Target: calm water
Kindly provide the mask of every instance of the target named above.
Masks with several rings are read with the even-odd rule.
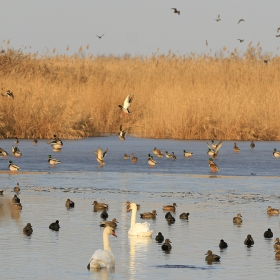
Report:
[[[206,141],[187,141],[140,139],[130,137],[123,143],[115,136],[76,140],[65,140],[62,152],[54,153],[44,139],[39,141],[37,146],[32,146],[32,140],[21,140],[18,146],[24,155],[19,159],[8,157],[21,167],[21,172],[12,175],[8,168],[8,161],[0,157],[0,172],[1,182],[0,189],[4,189],[4,196],[0,198],[0,204],[12,199],[14,186],[19,182],[21,189],[20,197],[23,207],[18,218],[10,214],[0,217],[1,236],[0,240],[1,256],[0,279],[160,279],[169,277],[175,279],[225,279],[279,279],[280,261],[275,260],[273,245],[275,237],[280,237],[279,226],[279,217],[270,217],[265,213],[268,205],[280,209],[279,198],[280,160],[273,157],[272,152],[274,148],[280,149],[280,142],[256,142],[256,148],[251,151],[249,142],[236,142],[241,150],[239,154],[233,154],[233,141],[225,141],[215,161],[221,170],[214,174],[209,171]],[[91,272],[86,269],[89,259],[96,249],[103,249],[102,230],[99,226],[101,220],[99,212],[93,212],[92,203],[95,200],[109,203],[109,220],[117,218],[119,222],[116,232],[119,238],[110,236],[111,248],[116,260],[116,265],[114,271]],[[129,200],[142,205],[137,216],[137,222],[141,222],[139,214],[147,211],[158,210],[157,220],[149,220],[151,227],[154,231],[152,238],[128,237],[131,213],[126,212],[125,202]],[[166,158],[155,158],[158,162],[157,166],[150,168],[147,163],[147,154],[152,152],[154,147],[170,152],[174,151],[177,158],[176,162]],[[177,202],[176,222],[168,226],[161,206]],[[172,250],[168,255],[161,250],[161,245],[157,244],[154,239],[159,230],[172,241]],[[105,159],[106,165],[100,169],[93,152],[99,147],[110,149]],[[221,256],[221,262],[208,265],[204,259],[208,249]],[[29,237],[22,235],[22,229],[29,221],[33,225],[34,233]],[[248,233],[255,239],[255,246],[248,248],[242,244]],[[132,154],[133,151],[138,158],[138,163],[133,165],[130,160],[123,160],[123,153]],[[62,226],[59,232],[53,232],[47,228],[57,218]],[[239,228],[231,222],[236,213],[242,213],[243,223]],[[47,162],[49,154],[60,160],[61,164],[51,168]],[[0,140],[0,146],[10,152],[13,140]],[[274,234],[273,240],[265,240],[262,233],[270,227]],[[75,208],[67,211],[65,204],[67,197],[75,201]],[[218,246],[220,239],[224,239],[230,246],[222,252]],[[179,220],[179,215],[183,212],[190,212],[190,221]],[[189,159],[183,157],[183,149],[192,151],[195,155]]]

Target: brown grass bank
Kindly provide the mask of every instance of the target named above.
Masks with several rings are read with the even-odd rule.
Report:
[[[269,62],[265,64],[259,47],[255,48],[249,45],[247,52],[242,58],[236,52],[226,57],[222,53],[220,57],[202,56],[194,56],[156,55],[150,58],[132,57],[108,57],[48,56],[38,57],[34,54],[24,54],[19,51],[8,50],[0,55],[1,93],[9,89],[14,93],[15,99],[0,96],[0,137],[39,138],[48,138],[55,134],[62,138],[71,138],[93,136],[103,133],[117,133],[121,123],[124,128],[130,127],[130,132],[139,137],[188,139],[254,139],[273,140],[280,139],[280,57],[269,58]],[[118,107],[129,93],[134,95],[130,116],[125,116]]]

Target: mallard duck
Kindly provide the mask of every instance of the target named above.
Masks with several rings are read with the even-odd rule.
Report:
[[[278,237],[277,237],[274,242],[274,249],[276,250],[280,250],[280,242]]]
[[[105,156],[108,152],[108,148],[103,152],[101,148],[99,146],[97,151],[95,151],[95,154],[97,154],[96,159],[100,164],[100,166],[101,166],[105,165],[104,158]]]
[[[127,210],[129,210],[131,202],[127,201],[126,204]],[[138,211],[140,209],[140,205],[138,204],[136,204],[137,208]]]
[[[107,210],[108,208],[108,204],[104,203],[99,203],[96,201],[94,201],[92,205],[94,205],[95,210],[96,209],[98,209],[102,210],[106,208]]]
[[[155,147],[153,151],[154,154],[159,157],[163,157],[162,151],[158,149]]]
[[[207,153],[209,156],[213,156],[215,159],[218,155],[218,152],[221,147],[223,143],[223,141],[221,141],[217,144],[214,143],[212,139],[212,143],[210,146],[208,142],[206,142],[207,146],[208,146],[208,150]]]
[[[16,157],[21,157],[22,153],[21,153],[19,148],[17,147],[12,146],[11,151],[13,156]]]
[[[130,159],[130,156],[125,154],[124,153],[124,158],[125,160]]]
[[[37,139],[33,139],[33,145],[37,145],[38,141]]]
[[[237,216],[233,218],[233,223],[237,224],[241,224],[242,222],[242,216],[239,212],[239,214],[237,214]]]
[[[205,257],[205,259],[207,262],[211,262],[220,261],[220,256],[219,256],[215,254],[213,254],[211,250],[208,250],[206,254],[204,254],[208,256]]]
[[[161,232],[158,232],[157,237],[156,235],[155,239],[158,243],[162,243],[164,241],[164,237]]]
[[[179,219],[184,219],[188,220],[189,216],[189,213],[182,213],[179,217],[181,218]]]
[[[247,245],[248,247],[253,245],[254,243],[254,241],[251,235],[249,234],[248,234],[246,239],[244,241],[244,245]]]
[[[13,198],[12,199],[12,203],[17,204],[15,203],[20,203],[20,198],[15,194]]]
[[[20,170],[20,167],[19,166],[15,164],[10,160],[9,163],[9,168],[12,172]]]
[[[148,163],[150,166],[154,166],[158,163],[152,158],[154,157],[150,154],[148,154]]]
[[[166,158],[172,158],[172,154],[169,154],[168,151],[165,152]]]
[[[54,137],[53,140],[49,141],[48,144],[51,144],[52,148],[55,149],[61,149],[63,145],[63,142],[55,135],[52,136]]]
[[[176,160],[176,157],[173,151],[172,154],[172,159],[175,160]]]
[[[73,201],[68,198],[66,201],[65,206],[68,208],[74,208],[75,204]]]
[[[123,107],[122,105],[118,105],[118,107],[120,107],[123,111],[126,114],[130,114],[129,108],[133,99],[133,96],[129,94],[124,101]]]
[[[157,215],[157,214],[156,210],[152,210],[152,212],[145,212],[140,214],[140,217],[144,219],[155,219]]]
[[[235,153],[238,153],[240,150],[241,149],[237,147],[236,143],[234,143],[234,145],[233,149]]]
[[[275,147],[273,153],[274,157],[278,158],[279,156],[280,158],[280,152],[276,150],[276,149]]]
[[[268,230],[264,232],[264,237],[267,238],[272,238],[273,236],[273,234],[270,228],[268,228]]]
[[[211,142],[211,147],[214,151],[216,149],[217,145],[214,141],[213,139]]]
[[[14,99],[14,97],[13,92],[12,92],[9,90],[5,91],[7,92],[1,93],[2,96],[9,97]]]
[[[8,154],[4,149],[0,148],[0,157],[5,156],[3,157],[8,158]]]
[[[120,127],[120,131],[118,135],[121,141],[125,141],[126,139],[125,138],[127,131],[123,130],[122,129],[122,124]]]
[[[137,163],[138,159],[134,154],[133,152],[131,155],[132,159],[131,157],[132,161],[132,163]]]
[[[100,215],[101,218],[105,220],[107,219],[109,215],[108,216],[107,209],[108,208],[104,208],[101,214]]]
[[[18,194],[20,191],[19,183],[16,183],[18,184],[14,187],[13,191],[14,189],[14,192]]]
[[[19,141],[17,137],[14,138],[14,143],[17,144],[19,143]]]
[[[53,230],[54,231],[59,231],[60,225],[59,226],[59,222],[57,219],[56,222],[52,223],[49,225],[49,229]]]
[[[26,223],[28,224],[23,228],[23,233],[27,235],[28,236],[30,236],[33,232],[33,231],[32,227],[30,223]]]
[[[211,170],[211,172],[214,172],[219,171],[219,167],[215,164],[212,158],[209,158],[208,162],[209,164],[209,166]]]
[[[222,239],[221,239],[219,244],[219,248],[222,249],[224,249],[228,247],[228,244]]]
[[[163,248],[161,249],[165,251],[169,251],[173,248],[172,247],[170,243],[173,243],[168,239],[166,239],[164,244],[163,244],[161,248]]]
[[[210,147],[207,152],[208,155],[210,156],[214,156],[215,153]]]
[[[251,149],[254,149],[255,147],[254,141],[252,139],[250,146]]]
[[[194,155],[192,154],[194,153],[184,150],[183,150],[184,156],[184,157],[189,158]]]
[[[278,260],[280,259],[280,250],[275,250],[275,259]]]
[[[62,163],[58,160],[51,157],[53,156],[49,155],[48,156],[49,160],[48,158],[48,163],[52,165],[53,168],[56,164],[58,164]]]
[[[172,204],[174,205],[167,205],[163,206],[163,210],[167,211],[171,211],[175,212],[176,210],[177,204],[175,203]]]
[[[112,227],[114,230],[117,226],[117,224],[118,222],[116,218],[112,219],[112,221],[104,221],[100,223],[100,227]]]
[[[267,214],[270,215],[279,215],[279,209],[272,208],[271,206],[268,206],[267,210]]]

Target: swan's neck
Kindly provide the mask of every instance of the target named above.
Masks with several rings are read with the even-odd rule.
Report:
[[[131,228],[136,222],[136,217],[137,209],[132,208],[134,209],[132,209],[131,222]]]
[[[103,234],[103,240],[104,250],[111,251],[109,239],[109,235],[104,229]]]

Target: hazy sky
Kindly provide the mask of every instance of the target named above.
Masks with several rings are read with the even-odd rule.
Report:
[[[183,55],[192,52],[208,54],[212,50],[212,54],[219,51],[225,46],[231,51],[236,47],[241,51],[245,50],[251,40],[255,47],[259,41],[264,53],[280,54],[277,49],[280,45],[280,39],[275,36],[280,25],[280,0],[185,0],[118,0],[45,0],[1,0],[0,30],[0,42],[10,39],[10,46],[15,49],[26,47],[31,47],[31,52],[43,53],[48,48],[51,52],[55,47],[59,54],[72,54],[78,51],[79,47],[89,44],[90,48],[85,52],[97,55],[122,55],[128,53],[132,55],[149,55],[156,52],[161,53],[166,53],[170,50],[174,53]],[[173,14],[173,6],[180,10],[181,15]],[[222,21],[215,22],[219,13]],[[106,34],[99,40],[96,35]],[[242,18],[246,21],[238,24],[238,20]],[[245,39],[242,44],[236,39]],[[69,51],[65,52],[68,45]],[[208,47],[205,45],[208,40]]]

